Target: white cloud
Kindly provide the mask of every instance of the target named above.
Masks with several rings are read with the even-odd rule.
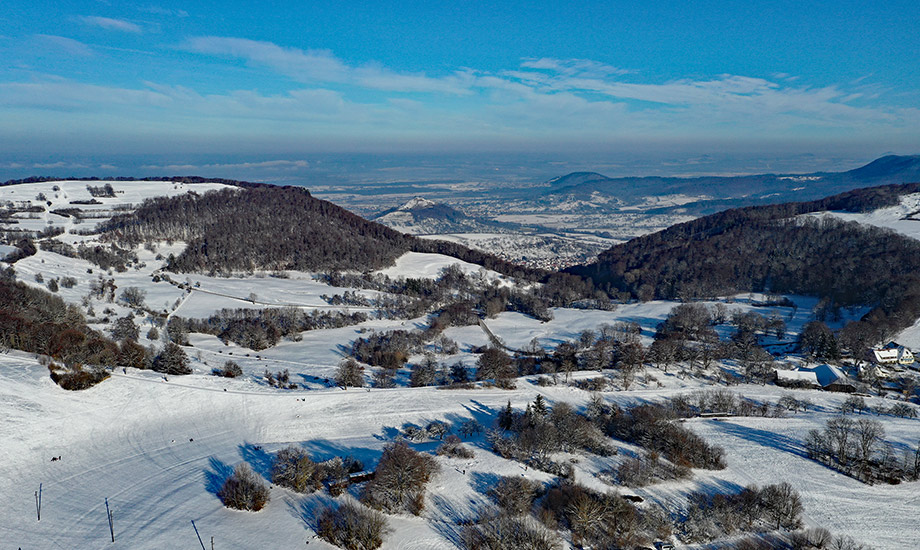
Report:
[[[338,59],[329,50],[306,50],[285,47],[269,42],[227,37],[205,36],[188,39],[182,48],[204,54],[229,56],[243,59],[266,66],[297,81],[305,83],[344,83],[377,90],[408,92],[439,92],[453,94],[468,94],[472,76],[463,70],[444,77],[430,77],[421,73],[401,73],[376,65],[351,66]]]
[[[112,30],[139,34],[143,32],[140,26],[129,21],[105,17],[95,16],[83,16],[79,19],[86,24],[108,30]]]
[[[44,43],[50,45],[59,50],[63,50],[71,55],[86,57],[95,55],[92,48],[86,44],[77,40],[66,37],[54,35],[36,34],[35,38]]]

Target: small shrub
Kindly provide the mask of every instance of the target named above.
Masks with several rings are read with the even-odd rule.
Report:
[[[462,440],[457,435],[449,435],[437,449],[436,454],[440,456],[445,456],[462,459],[470,459],[475,457],[474,452],[470,449],[462,444]]]
[[[211,371],[213,375],[229,378],[235,378],[243,375],[241,367],[234,361],[226,361],[222,368],[216,368]]]
[[[383,514],[352,502],[346,502],[337,508],[326,508],[319,515],[317,519],[317,535],[331,544],[350,550],[370,550],[378,548],[382,545],[384,536],[390,531],[387,520]]]
[[[534,518],[527,516],[513,516],[492,511],[484,514],[476,524],[468,525],[462,534],[462,548],[469,550],[497,550],[516,549],[539,550],[560,550],[563,546],[559,536],[542,525]]]
[[[80,364],[68,369],[52,363],[48,366],[52,380],[63,389],[73,391],[87,389],[110,377],[110,373],[105,368],[93,368],[86,371]]]
[[[269,502],[269,491],[264,482],[255,474],[247,463],[242,463],[235,468],[233,473],[229,476],[217,494],[226,507],[242,510],[259,511]]]
[[[412,450],[405,441],[397,441],[386,446],[376,469],[374,477],[365,487],[362,500],[366,505],[391,513],[408,512],[417,515],[424,509],[424,493],[426,484],[438,470],[438,463],[429,455]]]
[[[323,474],[322,468],[318,468],[316,464],[302,447],[289,446],[277,452],[272,469],[271,479],[274,484],[302,493],[311,492],[321,487]]]
[[[542,485],[534,481],[521,477],[505,476],[490,490],[489,494],[503,513],[511,515],[526,515],[530,513],[534,500],[542,490]]]
[[[65,276],[60,279],[60,285],[65,288],[72,288],[77,285],[77,280],[73,277]]]

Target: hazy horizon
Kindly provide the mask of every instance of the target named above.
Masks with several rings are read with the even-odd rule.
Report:
[[[547,178],[583,168],[611,175],[679,175],[844,170],[891,152],[920,153],[920,65],[911,62],[920,46],[914,23],[920,18],[920,3],[897,0],[880,4],[833,2],[715,5],[666,2],[640,6],[621,3],[504,2],[499,5],[401,1],[382,5],[335,2],[277,7],[232,1],[143,4],[12,0],[0,19],[0,119],[0,179],[37,175],[117,175],[189,174],[288,181],[305,177],[349,181],[439,177],[453,167],[451,178]]]
[[[884,151],[874,155],[821,155],[809,153],[771,157],[728,154],[665,155],[655,152],[585,156],[526,153],[460,154],[384,154],[362,153],[302,155],[295,157],[285,157],[188,155],[176,158],[147,155],[96,158],[82,157],[21,158],[17,160],[0,161],[0,182],[34,176],[59,177],[101,177],[199,176],[320,187],[368,183],[446,181],[508,182],[539,184],[552,178],[579,171],[598,172],[610,177],[641,176],[681,177],[783,173],[840,172],[860,167],[885,154],[897,154],[901,152]]]

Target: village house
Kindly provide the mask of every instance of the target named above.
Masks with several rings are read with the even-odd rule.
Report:
[[[846,374],[837,367],[828,364],[824,364],[813,367],[802,368],[795,370],[776,369],[774,372],[776,385],[791,387],[820,388],[829,391],[851,393],[856,391],[856,385],[848,378]]]
[[[884,365],[911,365],[915,363],[915,359],[911,351],[905,347],[892,341],[884,346],[870,350],[869,355],[869,360],[875,364]]]

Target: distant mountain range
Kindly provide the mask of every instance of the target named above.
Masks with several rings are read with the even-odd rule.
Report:
[[[651,196],[681,195],[692,199],[679,205],[647,209],[648,213],[679,209],[689,214],[702,214],[737,206],[811,200],[856,188],[920,181],[920,155],[904,156],[889,155],[878,159],[862,167],[844,172],[819,172],[807,174],[769,174],[738,176],[670,177],[625,177],[611,178],[595,172],[575,172],[548,181],[543,197],[551,202],[570,200],[607,203],[614,198],[620,205],[640,203]]]

